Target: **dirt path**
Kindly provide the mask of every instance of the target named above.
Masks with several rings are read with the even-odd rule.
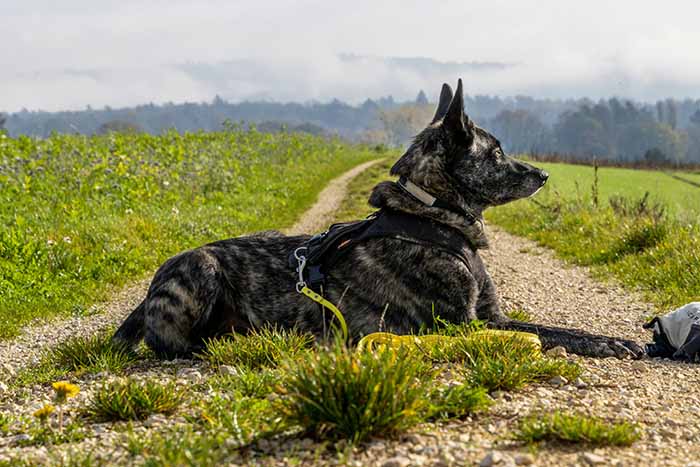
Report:
[[[144,297],[150,282],[150,277],[139,281],[119,291],[110,302],[96,305],[93,309],[96,313],[86,317],[78,317],[61,320],[55,320],[43,325],[28,327],[17,338],[0,342],[0,381],[4,380],[3,373],[11,377],[18,369],[38,363],[43,350],[72,336],[83,335],[91,335],[110,326],[117,326],[138,304]],[[291,227],[284,231],[289,234],[311,233],[323,230],[333,220],[333,214],[339,207],[346,193],[348,183],[365,170],[380,161],[376,160],[358,165],[330,182],[321,192],[315,204]]]

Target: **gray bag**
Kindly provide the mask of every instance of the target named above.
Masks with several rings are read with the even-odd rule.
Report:
[[[646,353],[651,357],[663,357],[691,361],[700,360],[700,302],[692,302],[660,317],[656,317],[643,327],[653,330],[654,343],[646,345]]]

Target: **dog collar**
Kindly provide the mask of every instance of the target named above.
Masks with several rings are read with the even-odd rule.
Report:
[[[427,206],[432,207],[437,207],[451,211],[465,217],[471,221],[475,221],[474,216],[459,207],[438,198],[432,195],[419,186],[410,181],[407,177],[403,176],[398,181],[398,185],[405,191],[414,198],[418,200]]]

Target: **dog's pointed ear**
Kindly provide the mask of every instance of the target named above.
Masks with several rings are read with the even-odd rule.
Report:
[[[471,123],[465,113],[464,108],[464,102],[462,80],[459,78],[457,87],[443,120],[443,128],[453,137],[457,139],[468,138],[471,133]]]
[[[431,125],[442,119],[446,114],[453,97],[453,92],[450,86],[446,83],[443,83],[437,107],[435,113],[434,117],[430,123]]]

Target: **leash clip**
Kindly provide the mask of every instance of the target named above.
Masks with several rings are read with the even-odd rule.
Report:
[[[305,252],[307,249],[307,247],[298,247],[294,252],[294,256],[298,263],[296,271],[298,272],[299,279],[296,285],[296,290],[298,293],[302,293],[302,288],[306,287],[306,283],[304,279],[304,269],[306,265],[306,258],[301,252]]]

